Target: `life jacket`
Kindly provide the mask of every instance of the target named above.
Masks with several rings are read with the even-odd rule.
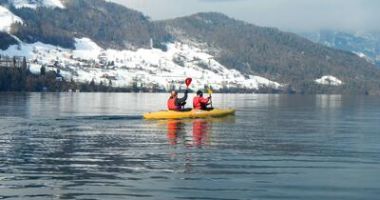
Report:
[[[196,109],[205,109],[207,105],[208,99],[201,97],[197,96],[193,98],[193,108]]]
[[[169,110],[178,110],[181,108],[176,105],[176,98],[169,98],[167,102],[168,111]]]

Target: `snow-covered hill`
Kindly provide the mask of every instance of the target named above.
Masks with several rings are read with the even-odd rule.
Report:
[[[47,66],[51,71],[60,68],[61,74],[68,80],[72,79],[82,82],[94,81],[98,83],[111,84],[116,87],[134,86],[138,85],[150,88],[168,89],[175,85],[183,85],[184,78],[189,76],[194,78],[194,89],[201,88],[209,84],[218,89],[233,88],[258,90],[271,88],[294,92],[303,92],[316,89],[325,92],[326,88],[334,90],[342,89],[368,92],[366,88],[361,86],[362,82],[369,80],[379,80],[380,71],[371,64],[360,57],[373,61],[373,55],[369,56],[367,52],[360,50],[356,52],[358,56],[319,45],[297,36],[274,29],[252,25],[229,17],[219,13],[200,13],[185,17],[157,22],[152,21],[141,13],[115,4],[100,0],[95,1],[79,0],[71,1],[61,0],[0,0],[0,49],[0,55],[15,56],[26,56],[34,73],[39,73],[41,66]],[[328,87],[334,84],[322,84],[330,79],[323,79],[316,81],[322,75],[333,75],[351,87]],[[335,44],[356,44],[357,40],[334,40]],[[379,84],[372,82],[365,85],[377,92]],[[40,5],[48,8],[32,10]],[[328,85],[325,87],[314,87],[316,84]],[[158,47],[156,49],[148,48],[150,46]],[[28,7],[33,9],[16,9]],[[9,5],[13,4],[16,8]]]
[[[17,8],[30,8],[35,9],[38,7],[42,7],[40,6],[55,8],[55,7],[60,8],[64,8],[64,7],[63,3],[59,0],[9,0],[7,1]]]
[[[330,75],[325,75],[327,76],[323,76],[320,78],[315,80],[316,83],[322,85],[336,86],[340,86],[344,84],[343,81],[342,81],[335,77]]]
[[[236,70],[227,68],[216,61],[208,54],[196,47],[177,42],[168,44],[168,50],[164,51],[157,49],[138,49],[137,51],[108,49],[103,49],[89,38],[76,39],[76,50],[71,50],[45,44],[39,42],[31,44],[22,43],[19,45],[14,45],[3,51],[0,51],[0,54],[11,56],[17,55],[26,57],[32,62],[31,67],[32,72],[38,73],[42,65],[49,66],[49,69],[56,70],[55,67],[60,68],[61,74],[68,80],[73,79],[80,82],[88,82],[92,80],[106,84],[112,83],[113,87],[127,87],[136,84],[146,87],[156,87],[167,90],[174,86],[184,85],[179,83],[187,77],[192,77],[194,80],[192,86],[193,89],[199,89],[210,84],[214,89],[229,88],[244,88],[256,90],[262,88],[267,88],[280,89],[282,85],[278,83],[259,76],[249,75],[244,75]]]
[[[9,32],[12,24],[18,22],[22,23],[22,19],[15,15],[6,8],[0,5],[0,32]]]

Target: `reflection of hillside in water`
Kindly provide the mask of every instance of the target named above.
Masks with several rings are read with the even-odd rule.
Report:
[[[342,105],[342,96],[340,95],[316,95],[316,106],[325,109],[339,109]]]

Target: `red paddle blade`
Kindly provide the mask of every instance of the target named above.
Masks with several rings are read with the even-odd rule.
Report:
[[[187,87],[191,84],[192,80],[192,78],[186,78],[185,83]]]

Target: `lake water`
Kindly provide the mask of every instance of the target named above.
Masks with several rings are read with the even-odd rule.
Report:
[[[6,93],[0,95],[0,199],[207,199],[361,199],[380,199],[380,97],[329,96],[245,95],[220,94],[214,96],[214,106],[219,107],[233,107],[237,109],[236,116],[220,119],[169,121],[148,121],[142,119],[142,113],[165,108],[166,94],[153,94],[59,93],[32,93],[28,94]]]

